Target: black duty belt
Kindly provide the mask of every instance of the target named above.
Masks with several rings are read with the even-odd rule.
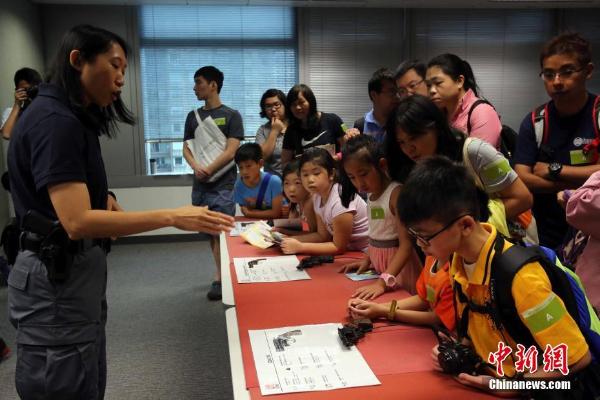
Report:
[[[111,243],[110,239],[82,239],[78,240],[69,240],[69,251],[72,253],[77,253],[85,251],[97,246],[101,247],[107,254],[110,250]],[[39,235],[28,232],[22,232],[20,236],[19,245],[21,251],[28,250],[35,253],[39,253],[43,238]]]

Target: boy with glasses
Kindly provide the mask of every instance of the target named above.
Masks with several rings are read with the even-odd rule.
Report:
[[[550,248],[556,248],[562,241],[568,229],[564,211],[557,202],[557,193],[565,189],[573,189],[580,186],[596,171],[600,170],[598,163],[598,123],[597,119],[598,97],[586,90],[586,83],[592,77],[593,67],[589,42],[576,33],[566,33],[553,38],[543,47],[540,57],[541,77],[551,101],[526,115],[521,125],[514,157],[515,170],[534,195],[533,212],[537,222],[540,244]]]
[[[496,353],[500,342],[511,348],[514,356],[517,350],[516,343],[503,325],[492,323],[490,315],[481,311],[495,307],[490,287],[496,252],[505,253],[513,244],[501,238],[493,226],[478,222],[486,218],[487,208],[487,196],[476,188],[472,178],[465,168],[444,157],[436,156],[419,163],[411,173],[400,194],[398,202],[398,214],[401,221],[409,230],[424,253],[440,260],[451,259],[450,275],[454,285],[457,329],[460,342],[472,350],[484,361],[489,360],[490,353]],[[559,371],[545,371],[541,367],[535,371],[517,372],[515,365],[516,357],[509,356],[500,361],[504,375],[498,374],[497,369],[486,363],[476,376],[461,372],[456,379],[463,384],[490,392],[489,381],[496,377],[521,380],[538,379],[570,379],[584,369],[588,373],[592,358],[586,340],[560,298],[555,294],[542,266],[536,261],[524,265],[514,276],[512,283],[512,295],[516,311],[538,347],[566,345],[568,350],[565,361],[570,371],[566,377]],[[434,368],[441,371],[441,366],[438,360],[439,349],[437,345],[433,350]]]

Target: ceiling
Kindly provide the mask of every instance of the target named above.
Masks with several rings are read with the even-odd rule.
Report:
[[[295,1],[291,0],[30,0],[34,3],[45,4],[69,4],[92,5],[129,5],[152,4],[177,4],[200,5],[271,5],[305,7],[361,7],[384,8],[485,8],[571,8],[600,7],[600,0],[299,0]]]

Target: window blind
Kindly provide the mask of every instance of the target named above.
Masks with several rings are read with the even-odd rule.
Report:
[[[592,61],[595,67],[594,73],[588,83],[587,87],[589,91],[595,94],[600,94],[600,73],[597,68],[600,68],[600,9],[569,9],[565,11],[564,25],[563,30],[574,32],[578,32],[591,43],[592,53]]]
[[[297,81],[297,46],[294,9],[289,7],[210,6],[184,5],[144,5],[139,8],[141,85],[144,122],[144,134],[146,141],[181,141],[184,133],[184,123],[188,112],[201,105],[193,93],[193,76],[196,70],[205,65],[212,65],[224,72],[224,83],[221,93],[221,102],[241,112],[243,119],[246,135],[253,136],[259,126],[266,121],[259,117],[260,108],[259,102],[264,90],[274,87],[286,91]]]
[[[345,9],[310,8],[301,10],[303,14],[302,19],[304,27],[304,63],[306,82],[314,91],[320,111],[337,113],[348,126],[352,126],[354,120],[362,116],[372,108],[368,93],[367,84],[373,72],[382,67],[387,67],[393,70],[402,59],[403,27],[403,11],[399,9]]]
[[[414,55],[426,63],[435,56],[447,52],[456,54],[470,63],[482,95],[493,104],[502,118],[502,122],[518,130],[523,117],[536,106],[548,100],[543,84],[539,76],[539,54],[542,46],[554,33],[552,11],[539,9],[533,10],[458,10],[419,9],[414,11],[411,18],[414,32]]]

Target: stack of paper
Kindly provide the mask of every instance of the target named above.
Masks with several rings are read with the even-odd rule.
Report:
[[[240,235],[243,239],[252,245],[259,248],[264,249],[270,247],[275,243],[272,238],[271,233],[272,228],[264,221],[257,221],[248,226],[246,226]]]

